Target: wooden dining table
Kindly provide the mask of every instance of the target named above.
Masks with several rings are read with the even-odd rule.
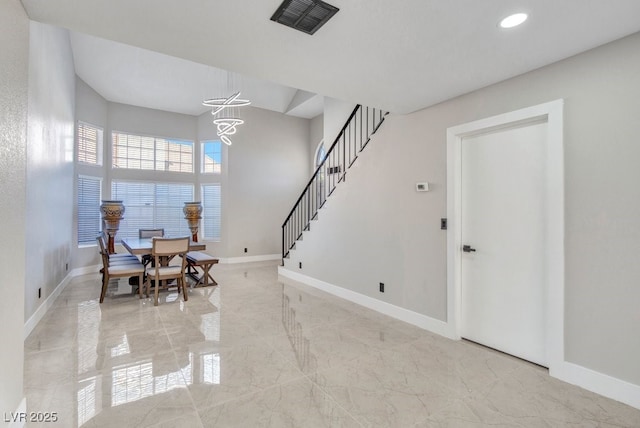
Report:
[[[151,254],[152,250],[152,238],[123,238],[121,241],[122,244],[128,252],[134,255],[140,255]],[[189,251],[202,251],[206,249],[206,245],[198,242],[194,242],[190,240],[189,247]]]
[[[123,238],[121,241],[122,244],[129,253],[139,256],[153,253],[152,252],[153,243],[152,242],[153,238]],[[189,251],[204,251],[207,245],[189,240]],[[165,266],[169,264],[171,258],[161,257],[161,265]],[[165,281],[161,281],[161,287],[166,289],[169,284]]]

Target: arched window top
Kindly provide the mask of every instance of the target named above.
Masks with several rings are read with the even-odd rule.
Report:
[[[326,153],[323,142],[320,142],[316,151],[315,165],[316,169],[322,162],[325,158],[326,157]]]

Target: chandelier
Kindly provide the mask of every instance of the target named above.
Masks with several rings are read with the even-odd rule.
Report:
[[[245,122],[235,115],[235,110],[239,107],[250,105],[250,101],[239,98],[241,92],[237,92],[227,98],[214,98],[203,101],[203,105],[213,108],[211,113],[214,117],[213,123],[217,126],[217,134],[221,141],[228,145],[233,144],[229,137],[237,132],[237,126]]]

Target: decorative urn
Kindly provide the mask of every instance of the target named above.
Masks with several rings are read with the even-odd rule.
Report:
[[[125,208],[122,201],[112,200],[103,200],[100,208],[102,215],[103,225],[104,229],[108,236],[108,252],[112,255],[115,251],[114,246],[115,236],[119,228],[120,222],[123,218]]]
[[[202,212],[203,208],[200,202],[185,202],[184,205],[183,212],[187,221],[190,230],[192,234],[192,242],[198,242],[198,238],[197,235]]]

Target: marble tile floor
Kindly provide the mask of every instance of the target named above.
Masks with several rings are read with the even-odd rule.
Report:
[[[278,279],[276,261],[235,265],[216,265],[213,272],[219,286],[191,289],[186,303],[172,290],[161,293],[160,305],[133,295],[125,279],[113,284],[104,303],[100,306],[98,275],[77,276],[65,289],[25,342],[25,388],[28,412],[56,412],[58,421],[26,426],[99,427],[544,427],[640,427],[640,411],[549,377],[545,369],[465,341],[452,341],[297,283]]]

